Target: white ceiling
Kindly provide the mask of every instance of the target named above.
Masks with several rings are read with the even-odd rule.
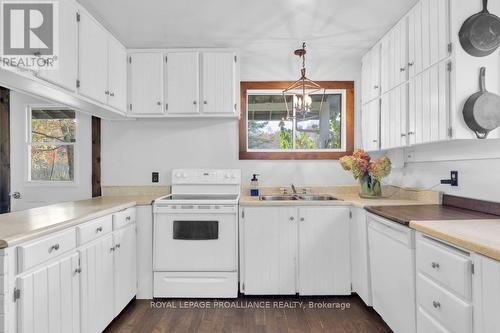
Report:
[[[168,47],[237,47],[246,58],[262,57],[273,62],[289,62],[293,68],[297,68],[297,62],[291,55],[293,50],[299,47],[302,41],[306,40],[313,62],[315,53],[317,59],[333,61],[338,64],[343,61],[358,61],[368,48],[414,4],[417,0],[176,0],[78,0],[93,14],[118,38],[129,48]]]

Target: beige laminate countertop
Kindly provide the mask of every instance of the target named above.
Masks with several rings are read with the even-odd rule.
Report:
[[[465,249],[488,257],[500,261],[500,219],[491,219],[487,220],[459,220],[437,221],[411,221],[409,226],[414,229],[428,235],[447,242]]]
[[[97,218],[137,205],[133,197],[99,197],[80,201],[61,203],[27,210],[0,215],[0,248],[4,248],[16,245],[20,243],[70,227]]]

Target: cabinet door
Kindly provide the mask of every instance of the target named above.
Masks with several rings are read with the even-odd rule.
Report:
[[[82,95],[102,103],[107,103],[107,86],[108,66],[107,62],[108,34],[85,10],[80,9],[79,36],[79,76],[80,86],[78,91]]]
[[[112,235],[105,236],[88,246],[80,250],[81,272],[80,294],[81,296],[81,331],[84,333],[102,332],[114,317],[114,309],[113,305],[114,299],[113,256],[114,249]]]
[[[397,61],[398,67],[399,78],[398,83],[402,83],[407,81],[408,69],[407,71],[408,55],[408,17],[404,17],[399,24],[399,40],[397,54],[398,52],[398,63]]]
[[[349,240],[349,209],[345,207],[300,207],[299,212],[299,266],[299,277],[298,290],[300,295],[351,295]]]
[[[121,43],[109,35],[108,44],[108,62],[109,66],[108,77],[108,89],[109,93],[108,98],[108,104],[113,107],[121,111],[126,112],[127,108],[127,57],[126,50]]]
[[[249,207],[244,209],[243,227],[241,236],[243,240],[244,290],[245,294],[266,295],[296,294],[296,266],[297,244],[297,226],[296,221],[297,209],[286,207]]]
[[[162,52],[148,52],[146,53],[134,53],[129,55],[129,91],[130,101],[129,112],[132,114],[142,115],[153,114],[163,114],[164,110],[163,105],[163,84],[164,80],[163,73],[164,58]]]
[[[202,112],[212,114],[233,114],[236,112],[235,89],[235,54],[231,52],[206,52],[202,54],[202,63],[203,101]]]
[[[168,114],[194,114],[199,113],[199,52],[169,52],[167,55],[166,92],[166,102],[168,106]]]
[[[63,1],[59,1],[59,47],[58,70],[41,70],[39,73],[39,77],[45,80],[60,86],[71,91],[76,91],[76,81],[78,73],[78,26],[76,16],[77,11],[76,2],[73,0],[65,0]]]
[[[370,100],[371,92],[373,88],[371,84],[371,74],[372,74],[371,70],[370,55],[370,51],[363,57],[362,62],[362,103],[365,104]]]
[[[386,92],[390,89],[391,83],[390,81],[391,71],[390,47],[391,45],[390,34],[388,34],[382,38],[381,43],[381,80],[380,78],[381,86],[381,92],[382,94]]]
[[[363,146],[366,151],[374,151],[379,149],[380,135],[380,101],[381,100],[377,99],[363,106],[362,123],[362,132]]]
[[[137,293],[137,280],[136,257],[136,228],[135,223],[115,232],[113,236],[115,249],[114,268],[114,315],[117,316]]]
[[[391,121],[390,117],[391,107],[391,103],[392,93],[388,93],[383,95],[381,99],[381,104],[380,112],[381,116],[380,129],[381,134],[380,137],[380,149],[387,149],[391,148]]]
[[[371,306],[371,286],[369,265],[368,252],[368,245],[367,222],[365,210],[361,208],[351,208],[352,213],[352,217],[349,225],[350,229],[350,243],[351,265],[351,276],[353,292],[355,292],[362,298],[366,305]]]
[[[370,96],[370,100],[377,98],[380,94],[380,64],[381,48],[379,43],[371,50],[370,54],[371,76],[370,74],[371,87],[372,87]]]
[[[475,255],[475,273],[473,277],[474,281],[474,288],[473,292],[474,298],[474,332],[481,333],[496,332],[500,326],[500,298],[500,262],[479,255]]]
[[[77,253],[54,262],[47,266],[30,273],[20,276],[17,280],[17,287],[21,293],[21,297],[18,302],[18,332],[23,333],[45,332],[49,333],[56,332],[80,332],[79,284],[80,276],[77,271],[78,267],[78,254]]]

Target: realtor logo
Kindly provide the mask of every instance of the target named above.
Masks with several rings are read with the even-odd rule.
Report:
[[[38,69],[54,69],[57,62],[58,40],[58,3],[51,1],[26,2],[22,1],[2,1],[2,51],[2,57],[1,66],[8,66]]]

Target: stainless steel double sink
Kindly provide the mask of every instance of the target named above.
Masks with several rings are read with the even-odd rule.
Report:
[[[327,201],[340,200],[330,195],[322,195],[302,194],[294,194],[290,195],[263,195],[258,198],[262,201]]]

